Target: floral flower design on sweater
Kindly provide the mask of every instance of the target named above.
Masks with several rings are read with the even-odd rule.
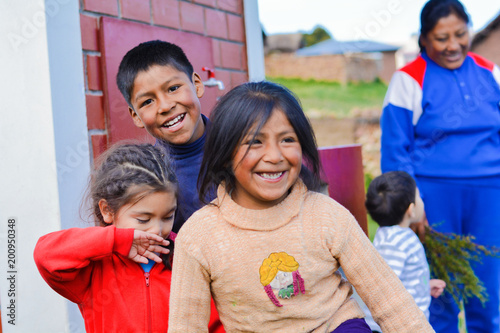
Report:
[[[260,275],[260,279],[265,291],[272,302],[278,307],[282,307],[273,290],[278,290],[278,297],[284,299],[288,299],[292,296],[298,295],[300,291],[303,295],[305,292],[304,282],[298,270],[299,265],[293,256],[288,255],[286,252],[276,252],[270,254],[268,258],[264,259],[259,271]]]

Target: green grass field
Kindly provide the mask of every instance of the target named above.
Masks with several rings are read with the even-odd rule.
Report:
[[[309,80],[281,78],[272,77],[267,79],[285,86],[295,93],[301,101],[303,108],[306,113],[313,112],[323,115],[333,115],[340,118],[350,116],[353,110],[377,109],[381,108],[387,87],[383,82],[377,81],[369,83],[351,83],[343,85],[337,82],[332,82]]]

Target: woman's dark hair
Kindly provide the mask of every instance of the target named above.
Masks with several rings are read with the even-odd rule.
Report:
[[[416,187],[416,182],[409,174],[403,171],[392,171],[383,174],[375,178],[368,187],[365,205],[370,215],[379,226],[389,226],[398,225],[403,219],[405,213],[411,203],[415,203]]]
[[[307,168],[303,166],[300,175],[307,187],[312,190],[317,190],[319,186],[320,163],[314,134],[311,126],[302,109],[298,100],[290,90],[278,84],[266,81],[245,83],[234,88],[221,98],[211,113],[204,153],[198,183],[200,187],[199,195],[202,202],[206,202],[206,198],[209,192],[222,182],[225,182],[228,192],[235,188],[235,178],[233,172],[232,159],[237,148],[252,127],[256,126],[254,137],[258,133],[271,116],[274,110],[278,109],[283,111],[293,128],[298,138]]]
[[[421,24],[420,32],[419,45],[421,53],[424,49],[424,48],[420,40],[422,38],[426,38],[428,33],[433,30],[436,25],[441,18],[446,17],[453,13],[463,20],[467,24],[469,24],[469,17],[464,7],[460,1],[456,0],[429,0],[424,6],[421,12],[420,19],[420,26]]]
[[[105,199],[112,213],[116,213],[124,205],[137,202],[149,194],[159,192],[168,192],[177,195],[177,180],[174,172],[164,153],[150,144],[119,144],[112,147],[98,158],[96,163],[97,167],[92,174],[90,184],[88,196],[92,204],[92,211],[96,225],[109,226],[104,220],[99,207],[99,200]],[[171,268],[170,256],[173,249],[173,243],[171,240],[170,253],[161,257],[166,267]]]

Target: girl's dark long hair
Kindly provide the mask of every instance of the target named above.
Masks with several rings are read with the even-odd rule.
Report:
[[[206,203],[206,199],[209,193],[214,190],[217,185],[224,181],[228,192],[235,187],[235,178],[233,172],[232,160],[235,151],[251,128],[256,125],[255,135],[259,132],[270,117],[273,111],[279,109],[285,114],[298,137],[306,167],[302,167],[300,176],[310,190],[318,190],[320,182],[320,162],[313,130],[307,118],[304,113],[298,100],[290,90],[278,84],[266,81],[245,83],[234,88],[221,98],[211,113],[204,153],[198,183],[200,200]]]

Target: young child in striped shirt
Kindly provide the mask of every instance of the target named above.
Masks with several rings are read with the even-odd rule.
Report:
[[[414,298],[416,303],[429,319],[429,308],[431,297],[439,297],[447,284],[443,280],[435,279],[430,279],[429,267],[423,246],[415,232],[410,229],[410,224],[420,221],[424,216],[424,205],[414,179],[407,173],[403,171],[391,171],[377,177],[369,184],[365,205],[372,218],[379,226],[373,241],[374,246],[400,279],[407,290]],[[375,322],[366,306],[362,306],[366,315],[365,319],[373,332],[381,332],[380,328]]]

